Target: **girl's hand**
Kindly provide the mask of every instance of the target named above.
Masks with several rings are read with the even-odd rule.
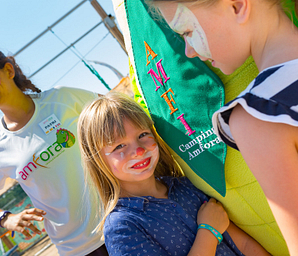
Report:
[[[45,211],[35,208],[30,208],[32,209],[27,209],[17,214],[11,214],[13,213],[8,214],[6,218],[1,222],[1,225],[5,228],[12,231],[16,231],[20,233],[21,233],[28,238],[29,238],[33,237],[31,236],[26,228],[27,228],[34,232],[34,233],[41,234],[41,231],[34,226],[31,221],[43,221],[45,217],[43,217],[46,213]]]
[[[228,216],[221,203],[217,201],[213,198],[211,198],[208,202],[204,202],[204,203],[198,211],[197,220],[198,225],[202,223],[208,224],[214,228],[222,234],[228,227],[230,222]]]

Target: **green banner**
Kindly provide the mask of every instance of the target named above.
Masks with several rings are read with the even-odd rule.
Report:
[[[166,23],[152,16],[143,0],[124,0],[131,40],[133,57],[138,84],[158,132],[163,139],[192,169],[195,173],[203,179],[219,193],[224,196],[226,192],[224,165],[226,150],[225,144],[219,141],[213,130],[211,121],[212,114],[224,104],[224,87],[219,78],[198,58],[190,59],[185,56],[184,49],[184,40],[169,28]]]

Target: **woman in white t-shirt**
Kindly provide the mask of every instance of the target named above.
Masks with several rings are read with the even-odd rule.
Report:
[[[85,188],[83,172],[78,144],[76,140],[78,117],[85,104],[97,98],[97,94],[79,89],[63,87],[55,88],[42,92],[31,83],[23,74],[13,57],[7,57],[0,51],[0,109],[4,114],[0,123],[0,187],[2,187],[7,176],[17,180],[23,189],[29,196],[35,208],[25,210],[20,213],[14,214],[4,210],[0,214],[0,225],[9,230],[13,230],[21,233],[27,237],[32,237],[28,232],[29,228],[33,233],[42,233],[33,225],[33,221],[44,221],[46,230],[52,241],[56,246],[60,255],[108,255],[104,243],[101,239],[102,233],[97,231],[97,226],[100,221],[100,214],[97,210],[101,203],[90,187]]]

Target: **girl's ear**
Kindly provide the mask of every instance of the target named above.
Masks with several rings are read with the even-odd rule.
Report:
[[[233,9],[234,14],[237,22],[240,24],[245,23],[248,19],[250,12],[250,0],[230,0],[231,5]]]
[[[4,68],[3,68],[7,75],[9,79],[13,79],[15,76],[15,71],[13,65],[11,63],[7,62],[6,64],[5,62]]]

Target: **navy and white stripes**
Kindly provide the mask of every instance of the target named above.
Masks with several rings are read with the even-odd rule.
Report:
[[[214,114],[212,120],[215,132],[227,145],[237,149],[237,147],[231,134],[229,126],[229,119],[233,108],[238,104],[239,104],[250,114],[256,118],[264,121],[287,124],[298,127],[298,59],[291,61],[268,68],[261,72],[253,82],[235,99],[228,103]]]

